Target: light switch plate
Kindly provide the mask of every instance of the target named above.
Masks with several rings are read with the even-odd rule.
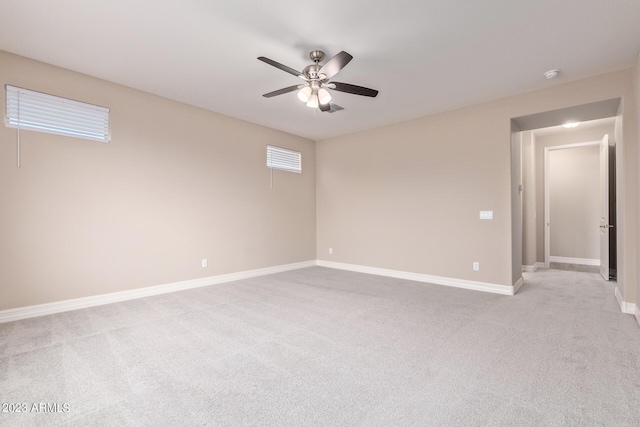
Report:
[[[493,219],[493,211],[480,211],[480,219]]]

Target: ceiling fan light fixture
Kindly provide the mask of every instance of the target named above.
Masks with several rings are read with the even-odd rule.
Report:
[[[326,89],[322,88],[318,90],[318,95],[319,103],[324,105],[325,104],[329,103],[331,100],[331,95]]]
[[[307,103],[310,99],[312,94],[312,90],[310,86],[306,86],[299,91],[297,95],[300,100],[301,101]]]
[[[298,99],[310,108],[319,109],[323,112],[333,112],[342,109],[330,103],[334,100],[327,89],[368,97],[377,97],[377,90],[346,83],[328,82],[352,60],[353,56],[344,51],[340,52],[321,65],[325,53],[316,49],[310,53],[310,57],[313,63],[305,67],[301,72],[263,56],[256,58],[267,64],[300,78],[307,83],[294,85],[264,94],[263,97],[268,98],[296,91]]]
[[[306,104],[307,107],[312,108],[318,108],[319,104],[318,99],[318,97],[316,93],[313,93],[311,97],[307,103]]]

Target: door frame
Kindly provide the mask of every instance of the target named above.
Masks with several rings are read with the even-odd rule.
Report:
[[[559,145],[544,147],[544,221],[543,225],[544,229],[544,260],[545,268],[550,268],[550,217],[549,194],[549,155],[551,151],[584,147],[589,146],[600,146],[602,140],[594,141]]]

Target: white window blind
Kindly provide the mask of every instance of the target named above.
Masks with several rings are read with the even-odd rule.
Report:
[[[85,103],[34,91],[6,85],[6,127],[16,128],[105,142],[110,142],[109,110],[108,108]]]
[[[294,172],[301,173],[301,153],[299,152],[269,145],[267,147],[267,167],[274,169],[277,169]]]

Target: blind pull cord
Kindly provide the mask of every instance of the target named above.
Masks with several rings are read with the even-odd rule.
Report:
[[[20,92],[18,91],[17,95],[18,107],[17,118],[18,116],[17,131],[17,168],[21,168],[21,155],[20,134],[20,127],[21,123],[20,116],[21,105],[20,100]]]

